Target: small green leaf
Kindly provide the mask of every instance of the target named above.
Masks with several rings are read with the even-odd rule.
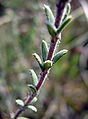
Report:
[[[63,21],[67,18],[70,13],[71,9],[71,6],[69,2],[66,7],[66,12],[64,16]]]
[[[34,97],[32,101],[31,100],[31,104],[35,103],[37,101],[37,97]]]
[[[33,84],[34,85],[36,86],[38,83],[38,78],[36,74],[33,69],[31,69],[29,70],[32,78]]]
[[[16,115],[12,112],[10,112],[10,115],[11,119],[14,119],[14,115]]]
[[[47,26],[49,34],[54,37],[56,36],[56,32],[57,30],[55,26],[55,24],[54,26],[51,22],[47,21],[45,23]]]
[[[47,42],[43,40],[42,43],[42,55],[43,61],[46,61],[48,54],[49,50],[48,47]]]
[[[52,23],[53,25],[55,23],[55,19],[53,14],[49,6],[48,5],[44,5],[46,16],[48,21]]]
[[[18,99],[17,98],[16,102],[18,105],[23,106],[24,106],[24,102],[22,100]]]
[[[52,61],[48,60],[43,63],[43,68],[46,70],[52,67]]]
[[[61,25],[57,30],[57,34],[61,33],[70,22],[71,22],[72,18],[71,16],[67,18]]]
[[[42,67],[42,62],[40,56],[36,53],[33,54],[33,55],[36,60],[38,63],[40,67],[41,69]]]
[[[28,108],[35,112],[37,112],[37,108],[34,106],[32,105],[27,106]]]
[[[32,93],[37,93],[36,87],[30,84],[28,84],[28,87],[31,89]]]
[[[71,4],[69,2],[67,5],[67,10],[66,12],[69,16],[71,9]]]
[[[19,117],[16,119],[28,119],[30,118],[23,117]]]
[[[65,55],[66,54],[68,50],[65,49],[60,51],[53,57],[53,59],[52,60],[54,65],[63,55]]]

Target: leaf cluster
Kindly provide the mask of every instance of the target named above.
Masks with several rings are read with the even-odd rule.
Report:
[[[62,34],[61,33],[67,25],[71,22],[72,18],[73,17],[69,16],[71,7],[70,8],[70,4],[67,4],[67,5],[64,17],[63,18],[61,25],[57,28],[56,29],[55,23],[55,19],[53,14],[49,6],[45,5],[44,5],[46,17],[47,19],[45,23],[47,27],[49,33],[52,39],[53,38],[55,39],[58,35]],[[39,65],[40,68],[42,72],[47,71],[50,69],[51,69],[51,68],[62,56],[66,54],[68,50],[64,49],[55,54],[54,55],[52,58],[52,60],[48,60],[47,58],[49,53],[49,49],[46,41],[43,40],[41,44],[41,50],[42,58],[36,53],[33,54],[33,55],[35,59]],[[32,80],[33,84],[28,84],[30,94],[36,94],[37,96],[37,91],[36,87],[39,81],[39,79],[34,70],[32,69],[29,70]],[[19,99],[17,99],[16,102],[19,105],[24,109],[24,108],[28,108],[36,112],[37,111],[36,107],[35,107],[32,105],[25,106],[24,101],[23,101]],[[31,104],[32,104],[37,101],[37,97],[36,97],[32,100]]]

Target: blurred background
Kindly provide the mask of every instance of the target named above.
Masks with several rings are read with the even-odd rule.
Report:
[[[22,99],[26,96],[28,91],[27,84],[32,82],[28,70],[32,67],[39,76],[40,70],[37,63],[33,57],[32,53],[36,52],[41,55],[41,49],[40,45],[42,40],[46,40],[49,46],[50,41],[50,37],[47,31],[45,24],[45,19],[46,19],[43,7],[43,4],[49,4],[55,16],[56,10],[56,0],[0,0],[0,119],[9,119],[9,112],[15,112],[19,108],[14,101],[19,98]],[[62,40],[60,46],[58,45],[56,52],[62,49],[67,49],[70,51],[66,55],[57,62],[51,70],[47,80],[44,85],[40,92],[37,103],[35,105],[39,111],[37,113],[31,112],[33,111],[27,110],[21,114],[29,119],[88,119],[88,0],[72,0],[71,4],[72,8],[71,13],[73,17],[73,20],[70,25],[66,28],[62,34]]]

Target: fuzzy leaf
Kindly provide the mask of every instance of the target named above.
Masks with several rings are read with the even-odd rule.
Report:
[[[19,117],[16,119],[27,119],[29,118],[23,117]]]
[[[33,93],[37,93],[36,87],[30,84],[28,84],[28,86],[31,90]]]
[[[52,61],[48,60],[43,63],[43,68],[47,70],[48,69],[52,67]]]
[[[55,24],[54,26],[51,22],[47,21],[45,23],[47,26],[49,34],[54,37],[56,36],[56,32],[57,30],[55,26]]]
[[[66,13],[69,15],[71,10],[71,6],[69,2],[67,5],[67,9]]]
[[[49,6],[48,5],[44,5],[46,16],[48,21],[52,23],[53,25],[55,23],[55,19],[53,14]]]
[[[69,2],[66,7],[66,12],[64,16],[63,21],[66,20],[66,19],[70,13],[71,9],[71,6]]]
[[[31,100],[31,104],[35,103],[37,101],[37,97],[34,97],[32,101]]]
[[[71,22],[72,18],[71,16],[67,18],[61,25],[57,30],[57,34],[61,33],[70,22]]]
[[[11,119],[14,119],[14,115],[16,115],[12,112],[10,112],[10,115]]]
[[[29,70],[32,78],[33,84],[34,85],[36,86],[38,83],[38,78],[36,74],[33,69],[31,69]]]
[[[53,57],[53,59],[52,60],[54,65],[63,55],[65,55],[66,54],[68,50],[65,49],[60,51]]]
[[[18,105],[23,106],[24,106],[24,102],[22,100],[18,99],[17,98],[16,102]]]
[[[36,53],[33,54],[33,55],[36,60],[38,63],[41,68],[42,66],[42,62],[40,56]]]
[[[42,43],[42,55],[43,61],[46,61],[48,54],[49,50],[48,47],[47,42],[43,40]]]
[[[37,108],[34,106],[32,105],[27,106],[28,108],[35,112],[37,112]]]

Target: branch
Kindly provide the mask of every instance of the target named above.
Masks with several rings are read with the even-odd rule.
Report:
[[[70,0],[58,0],[58,2],[56,6],[57,7],[57,11],[55,23],[56,28],[58,28],[60,25],[61,24],[64,12],[64,10],[66,6],[69,1]],[[41,87],[44,83],[47,76],[50,70],[51,69],[46,69],[48,70],[45,70],[39,74],[41,75],[40,78],[40,79],[36,87],[37,93],[32,93],[27,99],[24,105],[25,106],[27,106],[29,103],[30,105],[30,103],[33,99],[33,98],[37,96],[39,91]],[[52,36],[51,39],[51,41],[48,55],[47,60],[53,61],[52,60],[53,56],[57,45],[57,43],[60,39],[60,34],[55,37]],[[19,109],[15,115],[14,119],[17,119],[19,116],[24,110],[22,107],[21,109]]]
[[[64,11],[68,2],[70,2],[70,0],[58,0],[58,3],[56,4],[57,10],[56,18],[55,25],[57,29],[58,27],[58,25],[59,27],[61,23],[64,15]]]

